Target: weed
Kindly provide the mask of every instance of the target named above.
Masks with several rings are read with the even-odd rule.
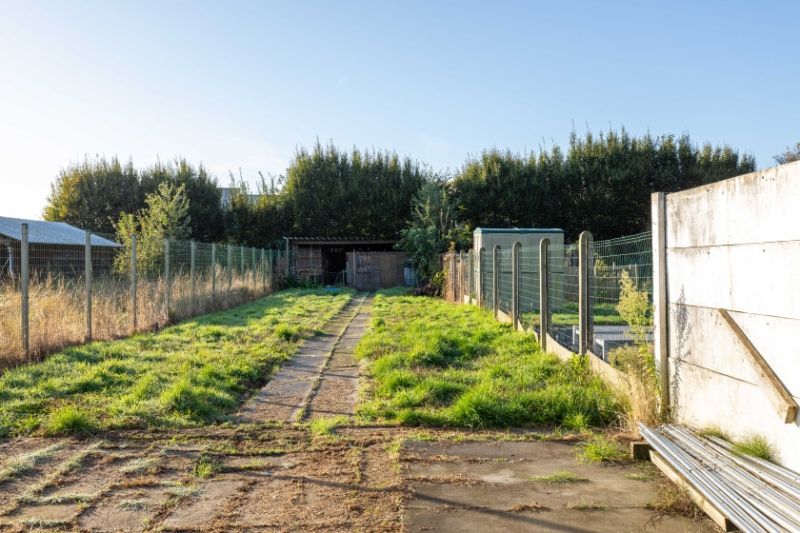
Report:
[[[707,425],[697,431],[700,436],[707,438],[718,438],[730,442],[731,440],[727,432],[723,430],[720,426],[716,425]]]
[[[734,444],[734,452],[741,455],[747,455],[770,461],[774,461],[776,455],[772,445],[765,436],[757,434],[752,434]]]
[[[125,511],[138,511],[150,509],[151,505],[146,499],[139,498],[137,499],[131,499],[123,500],[118,503],[118,508]]]
[[[122,467],[120,468],[120,472],[127,474],[139,475],[144,474],[153,474],[157,473],[160,467],[161,463],[160,457],[145,457],[134,459]]]
[[[209,455],[201,454],[196,463],[193,472],[194,477],[205,478],[210,477],[222,470],[222,468],[217,458]]]
[[[347,416],[338,416],[332,417],[318,418],[311,421],[308,425],[312,434],[316,436],[330,436],[334,434],[336,428],[348,424],[349,420]]]
[[[533,476],[530,480],[550,484],[556,484],[554,485],[582,482],[589,482],[588,478],[581,477],[573,473],[566,471],[560,471],[552,474],[546,475]]]
[[[621,461],[627,458],[627,453],[616,441],[599,436],[597,436],[577,446],[577,458],[583,462],[614,462]]]
[[[606,510],[609,508],[605,505],[592,502],[578,502],[576,503],[569,503],[565,506],[569,509],[588,511],[599,511]]]
[[[658,484],[655,500],[647,505],[647,508],[654,510],[660,515],[669,515],[685,517],[697,521],[705,519],[705,513],[694,503],[686,490],[676,484],[666,481],[664,481]]]
[[[202,491],[200,488],[194,485],[177,485],[166,490],[167,493],[171,495],[179,498],[194,497],[199,495]]]

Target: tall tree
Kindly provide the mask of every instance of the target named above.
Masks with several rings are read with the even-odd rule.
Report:
[[[98,232],[110,233],[114,231],[114,224],[122,212],[133,212],[142,207],[146,193],[141,186],[138,174],[130,160],[123,165],[116,157],[109,159],[100,157],[93,160],[88,159],[61,170],[55,181],[51,186],[51,192],[43,212],[44,219],[50,221],[62,221],[86,229]]]

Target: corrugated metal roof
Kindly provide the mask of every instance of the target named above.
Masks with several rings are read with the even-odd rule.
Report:
[[[85,231],[63,222],[50,222],[4,217],[0,216],[0,234],[16,240],[21,240],[21,223],[27,223],[29,227],[28,239],[31,244],[77,245],[83,246],[85,242]],[[91,240],[92,246],[105,247],[121,247],[118,243],[92,233]]]

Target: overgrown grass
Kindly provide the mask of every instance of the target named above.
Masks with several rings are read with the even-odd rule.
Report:
[[[332,417],[317,418],[309,422],[309,429],[314,436],[328,436],[333,435],[336,429],[341,426],[346,425],[349,421],[348,417],[344,416],[336,416]]]
[[[193,319],[157,332],[139,334],[123,340],[92,343],[64,350],[41,362],[17,367],[0,376],[0,437],[43,431],[50,434],[81,433],[114,428],[192,426],[222,420],[237,407],[248,391],[263,384],[272,370],[296,350],[297,341],[314,333],[349,300],[351,292],[332,293],[320,290],[289,290],[232,309]]]
[[[617,396],[592,374],[585,359],[576,357],[567,364],[552,355],[542,354],[533,336],[513,331],[508,325],[497,323],[488,312],[472,306],[454,305],[435,299],[392,294],[377,295],[373,304],[373,326],[357,347],[357,355],[370,361],[367,371],[372,379],[357,412],[367,420],[389,420],[411,425],[426,424],[478,428],[569,424],[575,426],[607,424],[617,419],[620,405]]]

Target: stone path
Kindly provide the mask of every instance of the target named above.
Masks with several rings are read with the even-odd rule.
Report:
[[[361,310],[371,301],[371,296],[357,295],[323,328],[323,333],[303,342],[296,353],[254,397],[247,401],[237,416],[237,420],[242,423],[258,423],[268,421],[296,422],[307,418],[311,411],[306,411],[311,403],[313,410],[313,416],[339,414],[352,414],[357,390],[358,369],[353,357],[353,351],[365,329],[369,314]]]

